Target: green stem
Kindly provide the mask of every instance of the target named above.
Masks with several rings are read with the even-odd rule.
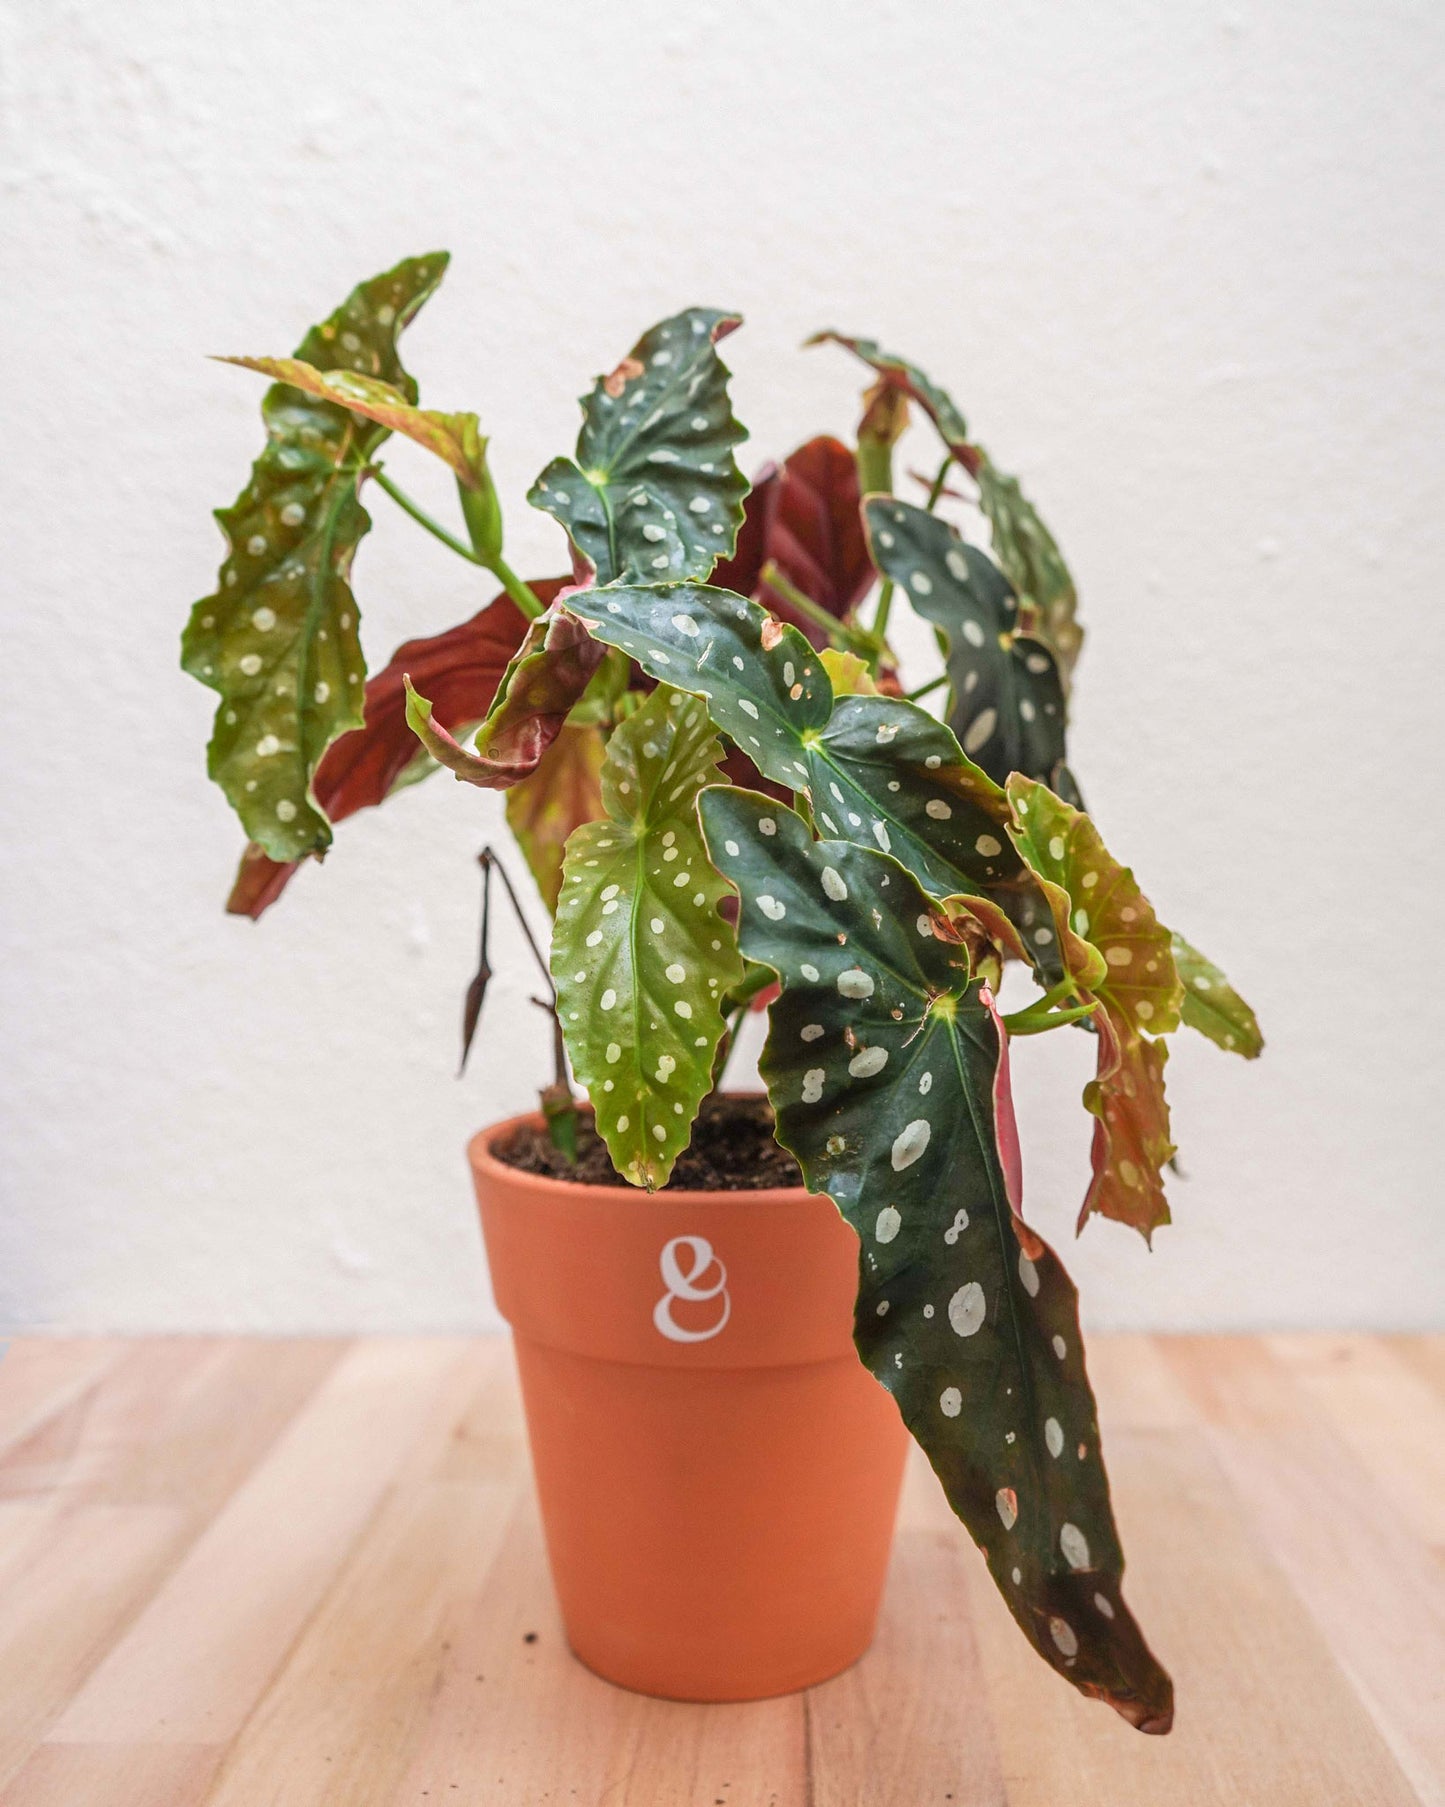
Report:
[[[498,552],[491,561],[484,559],[439,523],[411,497],[388,477],[380,465],[374,464],[369,467],[369,473],[380,487],[414,520],[440,542],[472,564],[491,571],[502,584],[505,591],[526,619],[535,619],[544,612],[541,601],[527,584],[515,574]]]
[[[532,589],[514,573],[499,553],[488,567],[501,582],[506,592],[526,619],[535,619],[544,612],[543,604]]]
[[[892,442],[886,439],[865,436],[860,438],[856,454],[860,491],[863,495],[892,493]]]
[[[878,605],[870,631],[875,640],[881,644],[885,640],[895,587],[892,580],[885,580],[882,585]]]
[[[773,560],[763,568],[760,581],[772,589],[792,608],[823,630],[836,645],[865,656],[871,652],[871,636],[861,635],[835,618],[793,584]]]
[[[951,452],[945,455],[930,489],[924,511],[931,514],[942,494],[948,472],[953,462],[953,456]]]
[[[472,549],[449,532],[387,476],[380,465],[374,464],[369,467],[369,472],[380,488],[422,527],[450,549],[475,566],[482,563]]]
[[[948,674],[945,672],[912,691],[908,692],[905,700],[916,702],[949,682]]]
[[[1066,1009],[1038,1013],[1036,1006],[1003,1017],[1002,1022],[1010,1037],[1038,1034],[1079,1021],[1093,1014],[1098,1003],[1092,1002]]]

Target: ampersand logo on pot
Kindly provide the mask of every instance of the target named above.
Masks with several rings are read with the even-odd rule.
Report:
[[[657,1302],[653,1314],[654,1325],[662,1336],[677,1343],[694,1343],[709,1340],[721,1332],[730,1318],[731,1302],[727,1286],[727,1270],[707,1238],[685,1234],[669,1240],[660,1252],[659,1269],[666,1291]],[[712,1307],[708,1313],[684,1312],[685,1323],[679,1323],[673,1314],[675,1304]]]

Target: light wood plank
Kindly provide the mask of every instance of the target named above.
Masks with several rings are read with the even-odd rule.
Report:
[[[1401,1335],[1382,1338],[1397,1357],[1409,1365],[1426,1380],[1438,1397],[1445,1400],[1445,1334],[1428,1335]]]
[[[966,1569],[980,1558],[960,1530],[924,1457],[913,1451],[880,1623],[872,1650],[851,1670],[810,1692],[807,1704],[811,1807],[856,1807],[862,1777],[868,1777],[868,1807],[916,1807],[919,1802],[955,1803],[955,1807],[1002,1807],[1006,1793],[990,1717],[983,1709],[983,1675],[969,1614]]]
[[[183,1523],[175,1508],[95,1506],[56,1516],[30,1560],[10,1573],[0,1594],[0,1784],[19,1769],[47,1728],[164,1573]]]
[[[426,1416],[430,1394],[460,1356],[457,1343],[381,1341],[359,1345],[342,1360],[264,1460],[189,1551],[137,1622],[87,1681],[52,1732],[56,1742],[101,1743],[135,1739],[143,1742],[218,1743],[233,1738],[349,1551],[408,1449],[418,1420]]]
[[[1102,1704],[1086,1701],[1042,1665],[1016,1629],[981,1562],[969,1565],[969,1585],[1013,1807],[1236,1807],[1245,1802],[1294,1807],[1348,1802],[1353,1807],[1413,1807],[1414,1795],[1322,1637],[1268,1556],[1243,1524],[1240,1507],[1197,1431],[1116,1431],[1106,1450],[1130,1569],[1125,1592],[1176,1682],[1177,1724],[1167,1739],[1142,1737]]]
[[[55,1339],[28,1337],[11,1341],[0,1358],[0,1452],[29,1436],[51,1415],[85,1392],[121,1355],[127,1345],[116,1339]]]
[[[704,1707],[652,1700],[611,1687],[585,1670],[568,1652],[549,1585],[534,1502],[525,1494],[480,1592],[457,1603],[450,1632],[447,1670],[396,1801],[409,1807],[461,1797],[476,1807],[507,1807],[552,1799],[583,1807],[710,1807],[721,1798],[731,1807],[802,1807],[807,1798],[801,1696],[758,1703]]]
[[[163,1746],[125,1743],[109,1745],[42,1745],[0,1795],[0,1807],[197,1807],[221,1756],[219,1748],[178,1745]]]
[[[1439,1549],[1445,1549],[1445,1401],[1415,1369],[1400,1359],[1379,1339],[1363,1335],[1282,1335],[1268,1338],[1268,1347],[1291,1371],[1419,1536]]]
[[[1254,1338],[1180,1338],[1163,1345],[1169,1360],[1194,1400],[1208,1429],[1212,1448],[1264,1542],[1321,1628],[1426,1807],[1445,1807],[1445,1582],[1433,1557],[1286,1369]]]

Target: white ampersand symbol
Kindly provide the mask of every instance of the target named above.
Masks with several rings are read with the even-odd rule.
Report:
[[[728,1323],[732,1302],[726,1286],[727,1270],[706,1238],[692,1234],[672,1238],[661,1250],[659,1265],[666,1291],[654,1307],[653,1322],[660,1334],[670,1340],[682,1343],[702,1342],[717,1336]],[[691,1331],[678,1325],[671,1314],[675,1299],[692,1304],[719,1298],[723,1301],[721,1315],[711,1327]],[[717,1278],[709,1285],[698,1284],[713,1267]],[[679,1256],[686,1255],[688,1267],[685,1273]]]

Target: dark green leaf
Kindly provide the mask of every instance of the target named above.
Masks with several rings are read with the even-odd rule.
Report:
[[[1184,1024],[1209,1038],[1225,1050],[1238,1053],[1245,1059],[1257,1058],[1265,1045],[1253,1010],[1234,989],[1222,971],[1175,932],[1172,937],[1172,951],[1183,986],[1182,1017]]]
[[[1023,910],[1026,898],[1040,901],[1004,831],[1010,818],[1002,791],[963,755],[949,730],[915,705],[890,697],[852,695],[835,701],[820,657],[798,632],[732,593],[697,584],[612,588],[571,596],[566,602],[601,640],[622,648],[652,676],[704,698],[715,723],[751,758],[766,778],[809,794],[819,821],[829,833],[891,851],[938,897],[988,890]]]
[[[952,527],[940,518],[894,498],[874,497],[864,505],[873,558],[881,570],[908,594],[916,611],[939,627],[945,637],[951,701],[948,719],[965,752],[1001,784],[1014,770],[1052,785],[1074,802],[1078,796],[1065,762],[1065,701],[1056,659],[1047,644],[1020,631],[1018,601],[1006,576],[980,549],[966,545]]]
[[[727,390],[728,372],[714,349],[717,342],[741,323],[738,316],[707,309],[690,309],[651,328],[618,367],[581,400],[585,418],[574,460],[559,458],[546,468],[529,494],[529,501],[561,522],[600,583],[707,577],[717,559],[732,554],[743,515],[742,503],[749,487],[732,453],[747,434],[733,416]]]
[[[721,749],[702,706],[681,692],[660,685],[638,711],[612,733],[601,775],[606,818],[580,827],[568,841],[553,941],[552,967],[568,1054],[594,1105],[597,1127],[621,1176],[650,1190],[665,1184],[678,1155],[687,1145],[700,1102],[711,1088],[714,1051],[724,1031],[722,998],[742,978],[734,931],[717,913],[727,890],[708,858],[695,814],[698,789],[716,778]]]
[[[236,504],[216,513],[229,547],[218,590],[195,605],[182,642],[182,666],[222,696],[208,753],[208,772],[224,790],[250,836],[275,861],[293,861],[330,845],[331,825],[311,795],[311,780],[326,749],[340,733],[361,726],[365,670],[349,576],[354,550],[371,523],[357,496],[361,472],[388,430],[342,407],[277,383],[261,404],[269,440]],[[343,367],[390,384],[414,402],[417,388],[397,358],[396,337],[440,282],[448,258],[440,253],[410,260],[358,287],[338,311],[305,337],[296,355],[309,364]]]
[[[1167,1730],[1173,1692],[1120,1596],[1123,1561],[1111,1512],[1095,1408],[1085,1372],[1074,1289],[1057,1258],[1018,1218],[1008,1170],[1016,1150],[997,1017],[943,918],[897,861],[841,841],[814,842],[800,817],[745,791],[705,791],[700,809],[711,855],[740,893],[739,939],[745,955],[774,967],[782,983],[762,1064],[782,1143],[796,1154],[810,1190],[830,1194],[862,1243],[855,1337],[863,1361],[891,1394],[940,1476],[951,1504],[982,1549],[1011,1612],[1041,1655],[1084,1692],[1105,1698],[1140,1728]]]

